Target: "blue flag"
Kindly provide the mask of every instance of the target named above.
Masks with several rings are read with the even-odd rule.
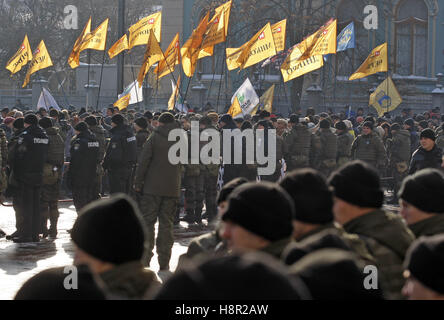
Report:
[[[339,52],[344,51],[348,49],[355,48],[355,33],[354,22],[352,22],[346,27],[345,27],[339,35],[337,41],[337,52]]]

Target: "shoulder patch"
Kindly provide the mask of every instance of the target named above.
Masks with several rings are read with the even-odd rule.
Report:
[[[128,144],[129,143],[135,141],[136,141],[136,137],[134,136],[133,136],[127,139]]]
[[[97,142],[88,142],[88,148],[99,148],[99,143]]]

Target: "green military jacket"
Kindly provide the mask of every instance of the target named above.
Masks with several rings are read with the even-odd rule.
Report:
[[[178,123],[174,122],[157,128],[144,144],[138,163],[135,178],[135,183],[136,189],[142,190],[144,194],[166,197],[179,198],[181,183],[181,164],[172,164],[169,159],[169,152],[171,147],[177,143],[174,141],[168,141],[169,134],[172,130],[180,128]]]
[[[365,241],[370,252],[376,258],[376,265],[379,271],[379,279],[386,298],[391,299],[403,299],[401,291],[405,281],[403,277],[403,263],[406,252],[415,238],[413,234],[407,227],[405,223],[400,216],[380,210],[376,210],[352,220],[343,226],[347,232],[357,234]]]
[[[108,292],[118,298],[138,299],[142,299],[148,290],[153,289],[153,286],[161,286],[154,272],[148,269],[145,269],[141,263],[136,261],[116,266],[112,269],[100,274],[100,278],[104,283]]]
[[[320,233],[326,231],[332,232],[341,238],[360,258],[362,260],[367,263],[371,263],[376,261],[375,259],[366,247],[366,243],[361,239],[360,239],[358,235],[349,233],[344,230],[341,226],[334,223],[329,223],[309,232],[297,240],[299,242],[307,241],[311,237]]]
[[[410,149],[411,151],[411,142],[410,133],[406,130],[401,130],[395,133],[394,132],[392,139],[388,139],[388,151],[390,156],[390,160],[393,166],[397,163],[405,162],[409,163],[411,156]]]
[[[383,166],[386,164],[387,156],[385,147],[382,141],[376,133],[372,132],[371,134],[367,135],[361,135],[356,138],[353,143],[351,148],[352,158],[356,160],[361,160],[370,164],[374,166],[374,167]]]
[[[268,254],[276,258],[277,259],[281,260],[282,258],[283,253],[287,246],[292,242],[292,238],[284,238],[286,239],[279,240],[272,243],[268,246],[260,250],[260,251]]]
[[[444,234],[444,215],[436,215],[432,217],[421,221],[411,225],[409,225],[410,230],[414,233],[417,238],[421,237],[422,236],[432,236],[440,234]]]

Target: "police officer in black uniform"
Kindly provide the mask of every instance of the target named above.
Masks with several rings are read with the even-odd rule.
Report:
[[[124,123],[124,116],[117,114],[112,117],[111,124],[113,128],[110,131],[111,135],[111,139],[107,149],[103,165],[104,169],[108,171],[110,190],[110,194],[119,193],[129,193],[131,184],[131,176],[137,161],[137,145],[136,138],[133,133],[131,128]]]
[[[99,143],[95,136],[88,128],[87,124],[85,122],[81,122],[74,127],[76,135],[71,142],[71,157],[68,175],[68,182],[72,189],[73,199],[74,204],[77,211],[78,212],[85,206],[96,199],[95,195],[97,166],[99,162]]]
[[[38,118],[35,114],[30,114],[25,117],[24,124],[25,129],[18,138],[17,147],[15,151],[13,168],[16,180],[18,184],[19,202],[23,215],[23,228],[18,237],[13,238],[14,242],[18,243],[39,242],[40,222],[40,194],[43,176],[43,170],[46,160],[49,143],[48,137],[42,128],[38,126]]]

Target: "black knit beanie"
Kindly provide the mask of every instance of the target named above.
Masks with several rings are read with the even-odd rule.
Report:
[[[405,178],[400,189],[398,196],[399,198],[404,200],[422,211],[429,213],[439,213],[444,214],[444,174],[436,169],[425,169]]]
[[[151,111],[147,111],[144,113],[144,117],[149,120],[152,120],[153,119],[153,115]]]
[[[47,129],[53,126],[52,120],[48,117],[43,117],[43,118],[39,120],[39,126],[43,128],[43,129]]]
[[[381,208],[383,204],[384,194],[380,184],[380,179],[376,170],[366,163],[358,160],[359,161],[353,161],[345,165],[332,174],[332,175],[329,179],[329,184],[335,196],[351,204],[365,208]]]
[[[82,250],[88,254],[102,261],[112,263],[117,265],[129,262],[141,260],[144,250],[145,233],[142,221],[136,205],[128,196],[122,194],[118,194],[109,199],[96,201],[82,209],[74,225],[71,235],[73,242]]]
[[[365,278],[367,275],[363,273],[364,267],[352,252],[338,249],[321,249],[309,254],[290,267],[290,272],[296,276],[300,277],[307,286],[314,300],[338,300],[342,301],[349,300],[360,300],[364,301],[371,300],[383,300],[383,295],[381,290],[368,290],[363,286]]]
[[[372,122],[368,121],[367,121],[363,123],[363,127],[366,127],[371,129],[372,131],[374,128],[374,124]]]
[[[248,182],[249,181],[245,178],[241,177],[235,179],[224,185],[222,189],[221,189],[217,198],[217,203],[218,205],[223,202],[227,200],[230,194],[238,187]]]
[[[36,115],[34,114],[28,114],[24,119],[24,123],[26,124],[33,125],[37,125],[38,123],[38,119]]]
[[[89,126],[96,126],[98,125],[97,118],[94,116],[88,116],[88,117],[84,119],[85,123]]]
[[[436,137],[435,133],[432,129],[428,128],[422,131],[420,135],[420,139],[426,138],[430,139],[434,141],[436,141]]]
[[[173,114],[169,112],[164,112],[166,113],[162,113],[159,118],[159,122],[165,124],[173,123],[175,120],[174,116]]]
[[[321,120],[320,124],[320,128],[323,129],[329,129],[331,126],[330,122],[326,119],[322,119],[324,120]]]
[[[140,128],[145,129],[148,127],[148,123],[146,119],[144,118],[139,118],[135,120],[135,124],[139,126]]]
[[[393,131],[397,131],[401,130],[401,126],[397,123],[395,123],[391,125],[390,130]]]
[[[74,128],[75,130],[79,132],[83,132],[88,131],[88,127],[86,123],[84,122],[79,122]]]
[[[69,273],[65,273],[65,267],[52,268],[41,272],[29,279],[20,289],[15,296],[15,300],[100,300],[105,300],[105,295],[101,288],[97,285],[91,272],[86,265],[76,266],[77,272],[77,280],[78,285],[77,289],[68,290],[63,286]],[[68,266],[68,268],[73,268],[73,266]]]
[[[19,130],[24,128],[24,118],[18,118],[13,122],[13,126],[14,128]]]
[[[123,125],[124,123],[124,118],[121,114],[117,114],[113,116],[112,115],[111,121],[117,125]]]
[[[323,176],[318,172],[312,169],[301,169],[290,173],[280,182],[280,186],[292,197],[295,208],[294,220],[312,224],[321,224],[321,225],[333,222],[334,219],[332,211],[333,204],[332,195]]]
[[[412,129],[414,126],[414,120],[410,118],[408,120],[407,118],[404,122],[404,124],[410,126]]]
[[[346,125],[343,121],[340,121],[336,123],[335,126],[336,129],[339,130],[343,131],[347,130],[347,126]]]
[[[284,239],[291,236],[293,230],[292,223],[292,219],[294,212],[294,206],[291,197],[279,186],[272,183],[247,183],[235,189],[228,198],[228,209],[221,219],[224,221],[230,221],[239,225],[247,230],[272,242]]]
[[[289,276],[287,269],[271,256],[258,252],[251,252],[241,256],[233,255],[204,260],[178,272],[166,282],[154,298],[156,300],[227,300],[291,300],[310,299],[310,295],[304,284],[300,279]]]
[[[233,122],[232,116],[228,114],[223,115],[219,120],[219,123],[223,122],[227,124]]]
[[[444,294],[444,235],[438,235],[431,237],[422,237],[415,241],[408,250],[404,264],[405,269],[409,271],[413,277],[429,288],[441,294]]]

